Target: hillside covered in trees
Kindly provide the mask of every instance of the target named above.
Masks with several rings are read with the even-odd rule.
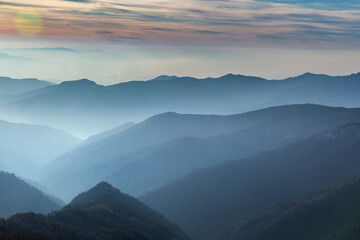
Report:
[[[101,239],[148,240],[185,240],[189,238],[175,225],[171,223],[162,216],[144,205],[137,200],[129,196],[122,193],[107,183],[102,182],[87,192],[81,194],[74,199],[71,203],[60,210],[47,215],[44,215],[32,213],[18,214],[0,223],[0,229],[2,229],[2,234],[12,237],[15,239],[22,239],[20,235],[32,237],[31,239],[54,240],[72,240]]]

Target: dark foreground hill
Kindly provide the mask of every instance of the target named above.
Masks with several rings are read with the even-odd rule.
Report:
[[[16,177],[15,175],[3,172],[0,171],[0,217],[6,218],[11,216],[17,213],[33,212],[40,213],[48,213],[61,207],[57,201],[41,192],[24,181]]]
[[[320,190],[350,179],[360,174],[360,123],[335,128],[278,151],[262,153],[254,157],[226,163],[207,169],[197,171],[177,181],[146,195],[142,199],[145,203],[162,213],[180,226],[195,239],[219,239],[219,233],[235,219],[241,219],[267,205]]]
[[[247,220],[243,221],[235,222],[223,231],[221,238],[223,240],[289,240],[287,239],[296,240],[356,240],[360,239],[360,180],[357,179],[346,184],[335,187],[327,191],[322,191],[312,196],[277,204],[272,207],[253,216]]]
[[[173,240],[188,239],[184,233],[176,226],[157,213],[130,196],[124,194],[107,183],[102,182],[87,192],[79,195],[68,205],[61,210],[52,213],[48,215],[43,215],[31,213],[16,215],[0,223],[1,228],[9,234],[21,234],[45,240],[68,240],[105,239],[109,240],[113,239],[134,240]]]
[[[6,229],[2,227],[0,227],[0,239],[3,240],[40,240],[39,238],[31,236],[25,234],[15,233],[11,232]]]

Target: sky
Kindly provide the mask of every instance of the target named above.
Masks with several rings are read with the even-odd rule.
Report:
[[[32,77],[58,82],[83,78],[89,78],[103,84],[111,84],[124,81],[149,79],[163,74],[180,76],[213,77],[231,73],[260,76],[270,78],[283,78],[309,72],[342,75],[360,71],[360,1],[350,0],[346,1],[328,0],[317,1],[307,0],[188,0],[181,1],[171,0],[141,0],[137,1],[113,0],[4,0],[0,1],[0,75],[19,78]]]

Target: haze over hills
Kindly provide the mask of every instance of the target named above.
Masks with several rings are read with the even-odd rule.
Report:
[[[201,79],[163,75],[148,81],[136,81],[107,86],[85,79],[54,84],[32,80],[14,80],[18,85],[11,94],[0,95],[0,117],[8,121],[0,121],[0,169],[16,173],[20,178],[0,172],[0,181],[5,175],[0,193],[0,210],[8,217],[15,213],[27,211],[46,214],[62,205],[60,201],[31,187],[28,183],[71,203],[62,209],[47,215],[29,213],[16,215],[0,222],[0,238],[57,240],[112,239],[189,239],[181,229],[128,194],[137,197],[178,224],[195,240],[253,240],[292,239],[293,234],[302,233],[305,240],[325,239],[329,240],[345,238],[356,232],[359,217],[350,215],[351,207],[356,207],[357,194],[345,189],[356,189],[358,179],[351,187],[337,188],[327,191],[322,190],[356,177],[360,177],[360,107],[360,94],[360,74],[335,77],[307,73],[300,76],[277,81],[260,78],[229,74],[222,77]],[[318,214],[332,206],[339,206],[345,210],[338,212],[334,209],[323,214],[330,218],[322,221]],[[34,88],[22,91],[28,87],[26,81],[34,81]],[[88,138],[83,141],[66,132]],[[77,195],[100,182],[102,182],[87,192]],[[34,125],[14,122],[38,123]],[[310,223],[321,225],[313,227]]]
[[[23,94],[21,93],[23,93],[31,91],[45,87],[52,85],[52,83],[31,78],[27,79],[14,79],[6,77],[0,77],[0,95]]]
[[[127,193],[137,196],[190,172],[195,169],[207,167],[218,163],[249,156],[260,151],[275,149],[290,143],[298,141],[335,126],[353,122],[360,122],[360,109],[334,108],[316,105],[304,104],[306,105],[292,105],[265,109],[242,114],[225,116],[207,115],[188,115],[168,113],[155,116],[124,131],[96,143],[81,147],[58,158],[44,169],[45,177],[43,181],[49,188],[67,200],[71,199],[76,193],[85,189],[99,181],[107,180]]]
[[[53,198],[43,193],[36,188],[30,185],[24,181],[15,176],[15,175],[0,171],[0,218],[6,218],[14,215],[12,214],[29,212],[42,213],[46,214],[52,211],[60,208],[59,201],[54,200]]]
[[[83,146],[95,143],[114,135],[122,132],[136,125],[136,124],[132,122],[128,122],[128,123],[123,124],[115,128],[101,133],[90,137],[82,142],[81,141],[81,146]]]
[[[295,142],[335,126],[353,122],[360,122],[359,113],[359,109],[352,109],[332,108],[315,105],[291,105],[289,106],[275,107],[229,117],[233,117],[238,119],[245,118],[254,125],[229,133],[205,138],[200,138],[184,137],[169,141],[149,149],[133,154],[127,158],[128,162],[123,166],[116,168],[117,164],[116,160],[111,163],[113,173],[105,179],[127,192],[136,196],[180,177],[195,169],[207,167],[218,163],[236,159],[242,157],[247,157],[262,151],[280,148],[287,144]]]
[[[263,153],[253,157],[227,162],[211,168],[196,171],[181,179],[141,197],[145,203],[162,213],[181,227],[194,239],[220,239],[219,234],[236,219],[242,219],[270,204],[318,191],[360,175],[360,123],[350,124],[327,131],[300,142],[291,145],[277,151]]]
[[[279,81],[271,81],[261,78],[230,74],[217,78],[198,79],[189,77],[161,76],[160,80],[127,82],[109,86],[102,86],[88,80],[73,81],[51,86],[28,93],[12,96],[7,99],[2,99],[0,115],[5,120],[40,124],[66,130],[74,134],[85,137],[110,129],[130,121],[140,122],[153,115],[170,111],[182,113],[211,114],[232,114],[279,105],[302,103],[314,103],[333,106],[359,107],[360,98],[357,90],[360,86],[359,73],[347,76],[334,77],[325,75],[317,75],[308,73],[300,76]]]
[[[135,0],[0,0],[0,240],[360,240],[360,0]]]
[[[148,240],[158,239],[161,240],[172,240],[189,239],[182,231],[182,230],[157,213],[130,196],[124,194],[107,183],[103,182],[86,192],[79,195],[68,205],[62,209],[46,216],[32,213],[20,214],[14,216],[4,221],[0,222],[0,226],[9,233],[18,233],[35,237],[44,240],[62,240],[105,239]]]
[[[63,181],[63,177],[70,173],[74,173],[71,177],[80,178],[85,175],[85,181],[78,182],[87,188],[92,185],[94,181],[100,181],[99,176],[106,173],[104,170],[95,169],[95,176],[88,168],[86,172],[84,169],[97,164],[101,164],[103,169],[107,166],[106,163],[114,159],[120,158],[125,161],[117,161],[117,167],[121,166],[121,164],[127,161],[125,157],[129,154],[175,139],[179,137],[188,136],[203,138],[220,134],[229,133],[235,129],[254,124],[249,121],[224,116],[188,115],[181,115],[174,113],[166,113],[151,117],[145,121],[130,128],[124,131],[92,144],[83,146],[60,157],[46,167],[43,172],[49,177],[45,181],[50,188],[55,187],[68,199],[73,197],[76,192],[84,190],[83,188],[78,188],[77,184],[72,184],[62,190],[56,186],[59,182]],[[72,191],[68,188],[77,188]]]
[[[48,127],[24,124],[6,122],[0,120],[0,158],[4,163],[6,168],[1,170],[6,170],[14,172],[26,177],[34,177],[37,167],[42,165],[51,161],[56,157],[74,148],[81,140],[64,131],[53,129]]]

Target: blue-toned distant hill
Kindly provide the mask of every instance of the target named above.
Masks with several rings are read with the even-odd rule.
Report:
[[[4,95],[19,94],[27,92],[52,85],[50,82],[42,81],[35,79],[32,78],[28,79],[14,79],[6,77],[0,77],[0,95]]]
[[[53,159],[75,147],[81,140],[64,131],[53,129],[48,127],[16,123],[12,123],[0,120],[0,158],[4,165],[0,164],[0,170],[5,170],[10,171],[25,177],[32,178],[37,175],[36,168],[53,160]]]
[[[6,218],[18,213],[32,212],[45,214],[58,209],[61,207],[60,202],[52,197],[46,195],[36,188],[30,185],[13,174],[7,173],[0,170],[0,218]]]
[[[210,168],[196,171],[176,181],[145,195],[142,199],[148,205],[166,216],[181,227],[194,239],[223,239],[221,235],[235,224],[240,224],[250,214],[254,214],[268,205],[321,190],[351,179],[360,175],[360,123],[356,123],[334,128],[295,144],[290,145],[280,150],[271,152],[265,152],[253,157],[232,161]],[[324,238],[292,238],[291,235],[285,235],[290,238],[266,238],[267,240],[274,239],[326,239]],[[310,226],[298,219],[298,224],[306,225],[309,230]],[[256,233],[256,222],[251,227]],[[333,211],[330,206],[328,211]]]
[[[87,137],[118,126],[127,122],[139,122],[153,115],[170,111],[182,113],[211,114],[234,114],[278,105],[312,103],[334,106],[355,107],[360,107],[360,96],[357,91],[360,87],[360,74],[336,77],[308,73],[300,76],[279,81],[271,81],[261,78],[230,74],[217,78],[198,79],[189,77],[163,76],[151,81],[134,81],[108,86],[102,86],[85,79],[77,81],[66,82],[27,93],[0,99],[0,117],[10,121],[34,123],[67,130],[80,136]]]
[[[100,181],[107,180],[127,193],[137,196],[145,192],[175,179],[195,169],[207,167],[218,163],[253,155],[260,151],[276,149],[290,143],[302,140],[312,135],[333,127],[353,122],[360,122],[360,109],[334,108],[316,105],[306,104],[275,107],[242,114],[225,116],[209,115],[191,115],[168,113],[157,115],[124,131],[94,143],[80,147],[59,157],[43,170],[44,176],[43,183],[65,200],[69,200],[77,193]]]
[[[5,221],[0,221],[0,234],[11,235],[19,234],[43,240],[71,240],[102,239],[113,240],[111,239],[138,240],[185,240],[189,239],[183,231],[175,225],[159,214],[146,206],[136,199],[122,193],[107,183],[103,182],[86,192],[79,195],[68,205],[62,209],[45,216],[44,215],[29,213],[16,215]]]
[[[106,131],[96,135],[90,137],[82,142],[81,143],[79,147],[95,143],[112,136],[116,134],[120,133],[136,125],[136,124],[132,122],[128,122],[110,130]]]

